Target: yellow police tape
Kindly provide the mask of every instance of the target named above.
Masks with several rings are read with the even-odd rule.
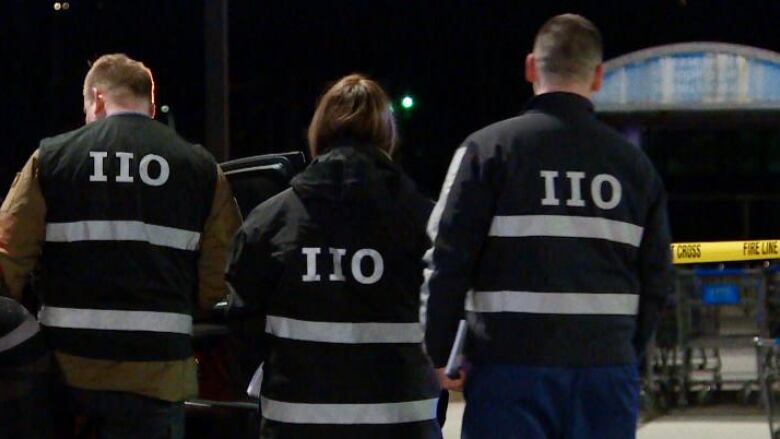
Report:
[[[780,240],[756,240],[752,241],[733,241],[676,243],[672,244],[673,264],[683,264],[759,260],[780,259]]]

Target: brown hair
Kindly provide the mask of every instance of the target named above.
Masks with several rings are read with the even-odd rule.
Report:
[[[379,84],[361,74],[351,74],[340,79],[324,93],[320,99],[308,129],[308,141],[312,157],[319,155],[343,141],[355,142],[359,146],[373,146],[390,153],[394,150],[397,138],[396,125],[390,106],[390,102],[386,94]]]
[[[554,81],[581,81],[588,80],[593,71],[602,61],[603,51],[601,34],[595,25],[585,17],[573,14],[564,14],[553,17],[544,24],[537,34],[534,43],[533,52],[540,72]]]
[[[147,98],[154,102],[154,82],[151,71],[142,62],[136,61],[123,54],[108,54],[100,57],[93,62],[85,78],[83,91],[83,95],[87,97],[91,88],[97,88],[117,98],[121,98],[127,95],[140,98]]]

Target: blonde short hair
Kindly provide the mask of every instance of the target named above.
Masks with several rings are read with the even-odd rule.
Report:
[[[93,62],[85,78],[83,92],[85,98],[89,96],[89,92],[92,88],[96,88],[116,98],[128,96],[139,98],[146,98],[154,102],[154,82],[151,70],[141,62],[134,60],[123,54],[108,54],[100,57]]]

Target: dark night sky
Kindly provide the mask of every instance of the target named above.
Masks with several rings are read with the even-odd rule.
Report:
[[[522,63],[538,27],[552,14],[575,11],[591,18],[602,29],[608,58],[646,47],[674,42],[703,40],[732,42],[780,51],[780,0],[688,0],[685,6],[678,0],[632,1],[454,1],[384,0],[274,1],[229,0],[232,157],[305,148],[304,133],[316,99],[327,83],[355,70],[377,78],[396,99],[408,92],[414,95],[418,104],[409,116],[400,118],[403,140],[403,165],[427,193],[435,192],[454,148],[467,134],[492,121],[517,114],[530,94],[530,88],[522,78]],[[81,85],[88,61],[103,53],[121,51],[145,61],[157,75],[158,103],[173,107],[178,129],[188,140],[204,141],[204,99],[203,0],[71,0],[68,12],[54,12],[51,0],[5,0],[0,7],[0,47],[3,94],[3,142],[0,163],[0,191],[5,192],[11,177],[42,138],[81,125]]]

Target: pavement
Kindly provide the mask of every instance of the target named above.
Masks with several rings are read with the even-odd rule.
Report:
[[[675,410],[640,426],[637,432],[637,439],[771,439],[766,415],[762,409],[756,406],[744,406],[732,404],[697,407]],[[444,430],[444,439],[460,439],[460,434],[462,416],[465,404],[459,397],[454,397],[449,406],[446,424]]]
[[[689,408],[684,410],[677,410],[641,426],[637,434],[637,439],[771,439],[767,418],[762,410],[757,407],[748,407],[724,405],[722,406]]]
[[[462,420],[465,403],[462,398],[462,394],[458,392],[450,392],[450,399],[447,412],[447,418],[443,430],[444,439],[459,439],[460,437]]]

